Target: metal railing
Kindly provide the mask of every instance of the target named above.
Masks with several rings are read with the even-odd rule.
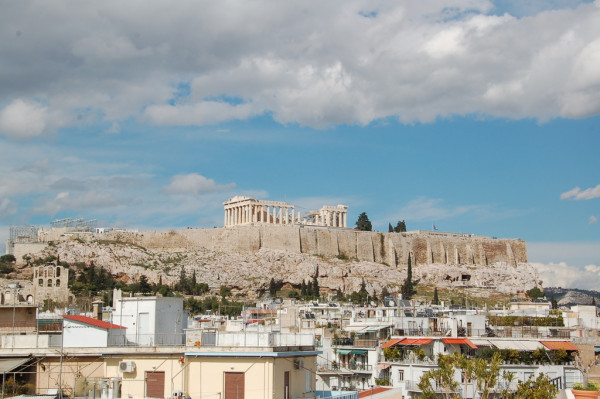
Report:
[[[327,363],[318,363],[317,370],[322,372],[333,371],[373,371],[373,366],[369,364],[353,363],[325,362]]]

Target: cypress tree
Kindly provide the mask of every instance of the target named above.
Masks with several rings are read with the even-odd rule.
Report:
[[[312,296],[317,299],[320,297],[320,288],[318,282],[318,270],[317,268],[317,272],[313,278],[312,287]]]
[[[414,289],[414,286],[412,280],[412,267],[411,256],[409,253],[408,261],[408,265],[407,276],[401,288],[402,295],[403,299],[411,299],[416,292]]]
[[[271,278],[269,285],[269,292],[271,296],[275,296],[277,292],[277,285],[274,279],[275,278]]]
[[[388,230],[388,232],[394,232],[394,230],[391,224],[392,223],[389,223]]]
[[[439,305],[439,299],[437,286],[436,288],[435,286],[434,293],[432,304],[437,305]]]

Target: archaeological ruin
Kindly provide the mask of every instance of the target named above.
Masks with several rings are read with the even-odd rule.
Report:
[[[309,211],[305,217],[302,217],[300,212],[296,213],[295,206],[281,201],[271,201],[259,200],[244,196],[235,196],[224,203],[224,227],[257,224],[291,225],[295,224],[312,226],[333,227],[347,228],[347,211],[348,207],[344,205],[330,206],[324,206],[320,209],[315,211]]]

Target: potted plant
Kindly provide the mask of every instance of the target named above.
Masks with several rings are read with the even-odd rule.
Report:
[[[595,362],[594,358],[585,365],[580,355],[577,352],[575,355],[575,365],[578,370],[580,370],[583,376],[583,384],[573,384],[572,392],[576,398],[590,398],[597,399],[600,395],[600,389],[597,385],[593,383],[589,383],[589,372],[591,368]]]
[[[600,388],[593,383],[588,383],[587,387],[579,383],[573,384],[572,392],[576,399],[597,399],[600,395]]]

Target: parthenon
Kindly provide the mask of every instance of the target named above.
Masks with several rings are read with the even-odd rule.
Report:
[[[282,201],[269,201],[259,200],[244,196],[236,196],[223,203],[224,207],[224,227],[240,225],[260,223],[286,225],[294,224],[320,226],[335,227],[347,227],[347,206],[343,205],[331,206],[323,206],[320,210],[309,212],[305,218],[302,218],[300,212],[295,212],[295,206]]]

